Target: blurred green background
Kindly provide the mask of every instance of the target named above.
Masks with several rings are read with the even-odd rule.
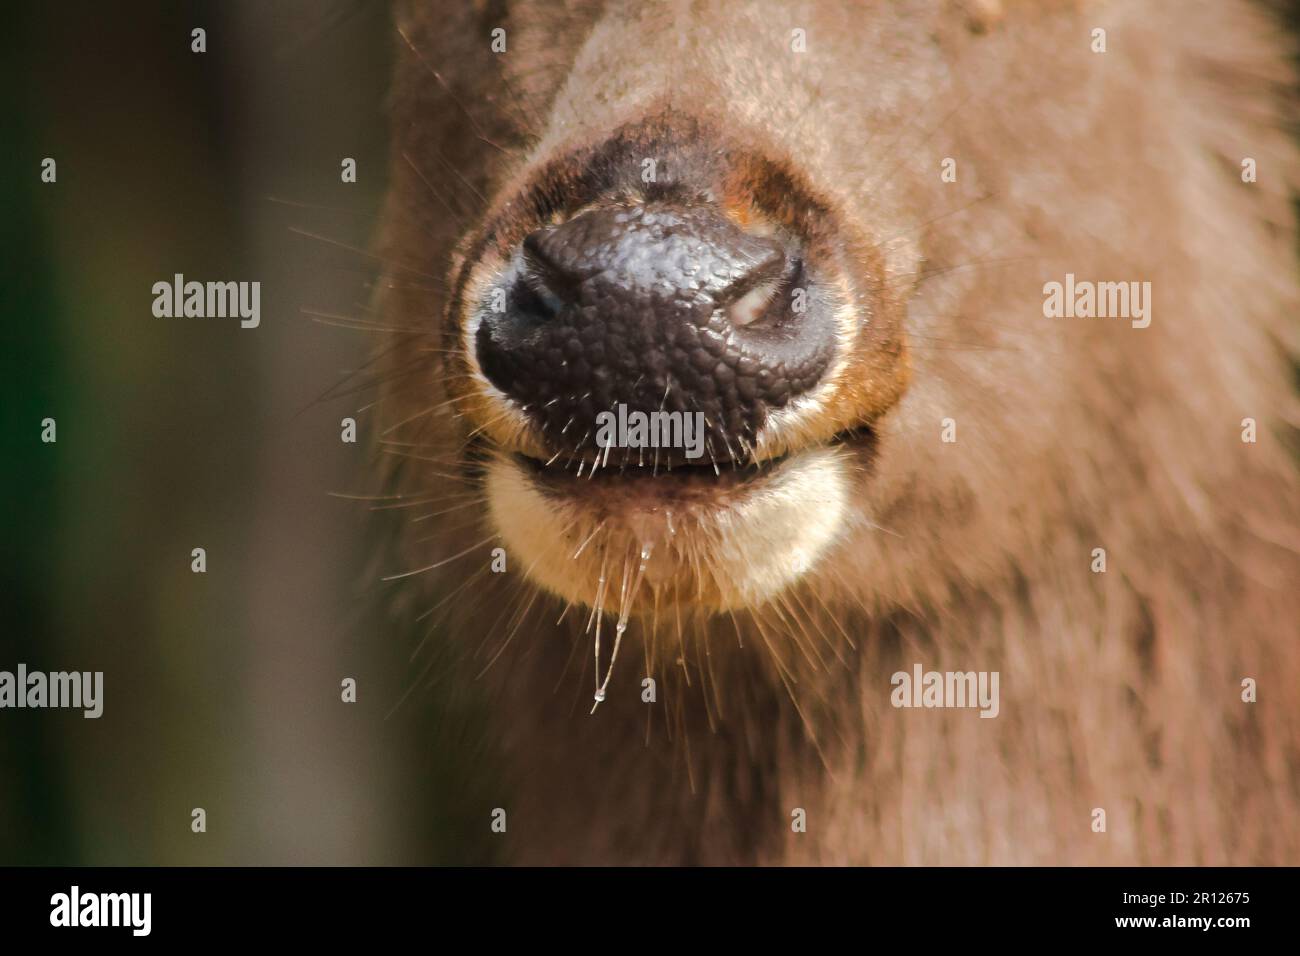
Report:
[[[373,344],[368,334],[314,319],[312,314],[365,315],[376,271],[367,249],[385,186],[385,93],[395,37],[385,3],[329,0],[22,3],[7,9],[0,60],[3,377],[3,531],[0,669],[105,671],[104,717],[86,721],[79,711],[0,710],[0,864],[415,863],[455,859],[460,822],[444,804],[445,784],[459,772],[436,753],[432,705],[418,693],[389,715],[411,682],[410,643],[384,630],[369,566],[376,532],[366,506],[331,495],[372,492],[365,396],[327,394],[366,359]],[[178,272],[191,279],[261,281],[261,326],[242,330],[237,319],[155,318],[151,285]],[[362,426],[357,445],[340,442],[340,419],[351,414]],[[357,704],[339,700],[343,677],[359,681]],[[357,159],[358,183],[339,180],[343,157]],[[207,549],[207,574],[190,572],[194,547]],[[57,444],[42,444],[40,422],[57,420]],[[207,53],[191,52],[191,29],[206,29]],[[194,807],[207,811],[207,833],[190,832]],[[39,179],[44,157],[57,161],[57,183]]]

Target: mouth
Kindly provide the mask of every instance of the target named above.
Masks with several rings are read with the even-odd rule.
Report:
[[[510,458],[532,480],[543,494],[553,499],[586,502],[588,506],[613,503],[630,508],[641,506],[714,507],[723,505],[735,494],[760,489],[809,453],[843,448],[868,461],[875,447],[875,434],[870,425],[864,424],[841,431],[823,443],[790,451],[761,460],[729,458],[690,462],[657,456],[658,449],[619,449],[620,454],[592,458],[556,456],[546,461],[520,452],[510,452]]]
[[[663,467],[624,465],[577,473],[577,468],[496,449],[485,449],[484,486],[492,523],[528,579],[571,603],[600,607],[609,565],[640,564],[644,571],[643,595],[632,608],[688,606],[713,613],[763,604],[805,577],[855,525],[852,486],[874,459],[876,436],[870,425],[839,433],[834,439],[760,462]]]

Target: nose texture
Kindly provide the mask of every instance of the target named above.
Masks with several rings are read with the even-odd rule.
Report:
[[[713,459],[742,458],[768,413],[815,385],[830,364],[836,339],[830,311],[813,291],[797,250],[777,239],[748,234],[707,204],[655,203],[601,206],[528,235],[500,281],[507,289],[504,310],[482,309],[475,344],[479,365],[490,382],[525,408],[555,452],[594,452],[597,414],[625,405],[628,411],[703,413],[707,446]]]
[[[651,208],[639,206],[593,210],[558,226],[545,228],[526,237],[523,247],[526,258],[559,289],[571,290],[588,279],[605,278],[613,295],[622,302],[609,303],[635,309],[648,297],[692,299],[699,295],[717,298],[739,283],[751,285],[760,278],[776,278],[785,263],[783,251],[775,241],[747,235],[705,207],[673,208],[662,206]]]

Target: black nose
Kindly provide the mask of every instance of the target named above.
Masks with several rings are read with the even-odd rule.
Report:
[[[743,459],[770,411],[780,408],[818,383],[834,356],[834,312],[794,240],[748,234],[707,204],[652,203],[598,207],[527,236],[494,291],[482,304],[475,346],[480,367],[490,382],[526,409],[555,453],[599,454],[596,436],[601,412],[702,414],[709,460]],[[637,463],[643,456],[624,453],[611,460]]]

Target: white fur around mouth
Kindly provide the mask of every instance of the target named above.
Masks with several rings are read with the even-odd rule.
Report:
[[[612,555],[620,562],[626,552],[648,554],[644,581],[668,602],[688,601],[720,610],[760,604],[792,585],[822,559],[844,532],[850,494],[850,454],[841,447],[821,447],[800,452],[755,480],[727,488],[700,488],[699,494],[656,495],[653,487],[680,484],[639,479],[640,489],[619,481],[605,487],[576,482],[558,491],[516,457],[497,452],[487,464],[485,482],[491,519],[520,568],[532,581],[567,600],[591,607],[596,601],[604,563]]]

